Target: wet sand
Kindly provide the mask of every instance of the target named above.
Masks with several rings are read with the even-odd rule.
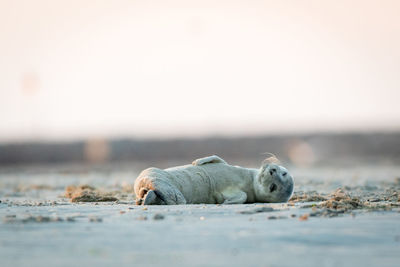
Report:
[[[108,266],[112,265],[127,266],[137,265],[172,266],[387,266],[396,266],[400,260],[400,168],[395,166],[359,166],[350,168],[316,167],[307,169],[291,168],[296,180],[295,195],[288,204],[213,205],[153,206],[135,206],[132,184],[140,169],[136,168],[114,168],[106,169],[56,167],[32,168],[34,167],[0,169],[0,250],[1,266],[66,266],[85,265]]]

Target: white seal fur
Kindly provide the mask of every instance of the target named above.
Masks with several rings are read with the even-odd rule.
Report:
[[[263,163],[260,169],[255,169],[229,165],[224,160],[217,156],[213,155],[195,160],[191,165],[187,165],[170,168],[164,170],[152,167],[141,172],[134,184],[134,188],[137,200],[137,204],[152,205],[199,204],[234,204],[253,203],[260,202],[264,203],[275,202],[287,202],[290,198],[293,192],[294,186],[294,181],[292,177],[284,167],[274,163]]]

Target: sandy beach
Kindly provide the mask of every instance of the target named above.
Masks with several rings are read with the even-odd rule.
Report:
[[[399,166],[360,166],[348,168],[318,167],[305,169],[291,168],[296,182],[294,197],[287,203],[275,204],[217,205],[147,206],[135,206],[132,185],[140,169],[136,167],[111,166],[103,168],[61,166],[2,168],[0,175],[0,255],[3,266],[70,266],[78,265],[107,266],[113,265],[124,266],[146,265],[155,266],[360,266],[396,266],[400,259],[400,198]],[[68,185],[78,189],[82,187],[93,196],[114,197],[114,201],[79,202],[68,197]]]

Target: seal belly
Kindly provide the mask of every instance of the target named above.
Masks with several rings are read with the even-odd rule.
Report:
[[[198,204],[202,203],[207,204],[213,204],[218,203],[215,196],[215,187],[213,179],[209,175],[205,169],[201,167],[189,165],[185,165],[185,166],[167,169],[165,171],[169,173],[172,179],[170,180],[182,193],[186,199],[187,203],[194,204]]]

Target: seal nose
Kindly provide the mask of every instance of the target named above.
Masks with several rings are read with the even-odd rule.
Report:
[[[271,193],[277,189],[277,185],[273,183],[272,183],[269,188],[269,189]]]
[[[271,168],[269,172],[271,176],[275,173],[276,173],[277,170],[275,168]]]

